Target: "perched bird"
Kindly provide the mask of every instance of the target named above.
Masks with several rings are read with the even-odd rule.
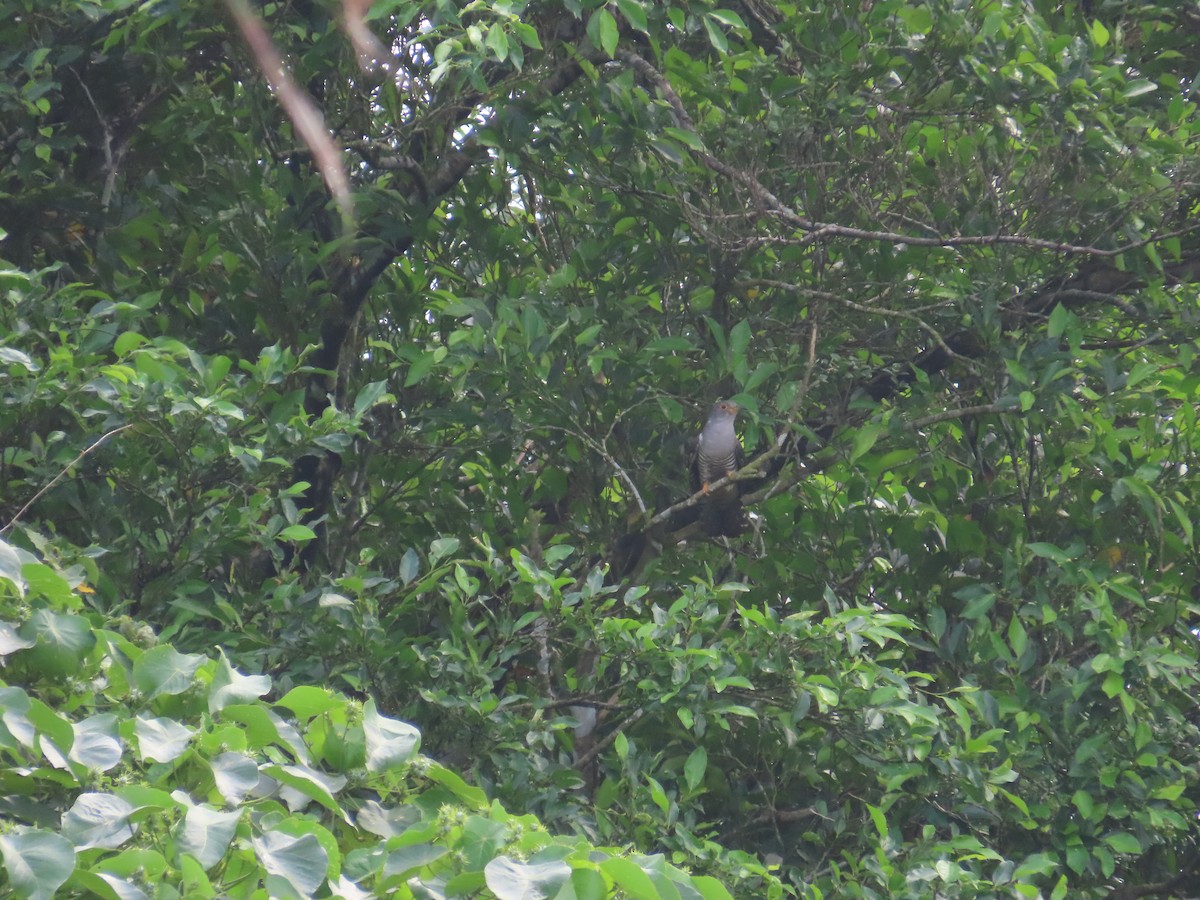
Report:
[[[740,468],[743,463],[743,451],[734,426],[739,409],[738,405],[729,401],[720,401],[713,406],[698,439],[695,454],[692,461],[692,491],[702,491],[708,494],[703,503],[701,522],[706,532],[713,536],[735,536],[745,531],[746,523],[739,498],[737,484],[727,485],[715,492],[709,493],[709,486]]]

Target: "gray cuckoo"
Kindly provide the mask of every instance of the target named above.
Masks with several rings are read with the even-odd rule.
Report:
[[[742,533],[746,526],[736,483],[725,486],[710,494],[708,486],[740,468],[743,463],[742,448],[734,426],[739,407],[730,401],[720,401],[713,406],[698,439],[692,466],[693,490],[708,493],[703,502],[701,522],[707,534],[715,536],[734,536]]]

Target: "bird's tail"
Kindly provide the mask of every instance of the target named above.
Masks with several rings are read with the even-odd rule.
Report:
[[[736,493],[729,491],[723,491],[710,497],[704,506],[701,516],[701,525],[706,534],[715,537],[720,536],[733,537],[743,534],[748,528],[748,520]]]

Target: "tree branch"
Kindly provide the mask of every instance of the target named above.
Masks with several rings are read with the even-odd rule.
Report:
[[[82,451],[61,470],[53,479],[36,493],[12,518],[9,522],[0,529],[0,534],[9,531],[32,506],[58,483],[80,462],[88,455],[97,449],[109,438],[132,427],[136,423],[129,423],[111,430],[103,435]]]
[[[915,246],[947,247],[1015,245],[1064,254],[1103,258],[1114,258],[1162,240],[1196,231],[1200,225],[1193,225],[1112,248],[1102,248],[1012,234],[972,235],[916,235],[880,230],[872,230],[811,220],[795,212],[753,176],[726,163],[706,150],[692,147],[691,151],[710,169],[746,187],[755,200],[784,223],[807,233],[799,243],[807,245],[823,238],[833,236]],[[617,55],[629,68],[655,87],[670,106],[676,122],[681,129],[696,133],[696,128],[682,101],[668,80],[644,58],[630,51],[620,51]]]

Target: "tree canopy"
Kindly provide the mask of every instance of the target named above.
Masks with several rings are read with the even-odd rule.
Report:
[[[1200,7],[1116,0],[543,2],[0,0],[0,239],[0,855],[6,887],[25,896],[753,897],[1180,897],[1200,880],[1200,590],[1197,585],[1200,214]],[[735,401],[746,466],[712,489],[742,506],[743,534],[712,535],[687,467],[710,405]]]

